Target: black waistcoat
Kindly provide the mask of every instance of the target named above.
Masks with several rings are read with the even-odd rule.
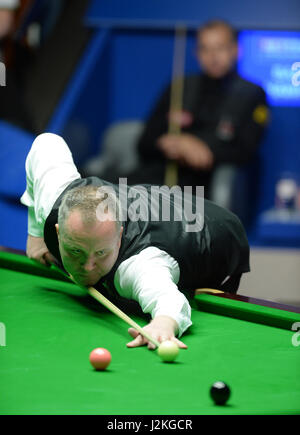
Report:
[[[204,203],[204,222],[202,230],[195,232],[187,232],[187,226],[190,222],[184,218],[180,221],[174,219],[174,210],[179,210],[175,198],[171,196],[170,205],[170,221],[165,221],[161,219],[157,221],[149,220],[145,221],[139,220],[135,221],[128,219],[128,210],[138,198],[141,205],[149,211],[149,216],[151,216],[150,210],[154,203],[158,207],[152,196],[150,204],[150,185],[142,185],[137,196],[128,199],[127,205],[123,209],[123,231],[121,247],[117,260],[112,270],[94,286],[103,289],[103,284],[114,291],[114,275],[119,265],[128,258],[137,254],[147,247],[153,246],[165,251],[178,261],[180,269],[180,278],[178,288],[186,290],[201,287],[217,288],[227,275],[240,274],[249,271],[249,248],[247,238],[243,226],[235,215],[207,200]],[[112,186],[118,195],[120,186],[111,184],[96,177],[90,177],[83,179],[79,179],[72,182],[58,198],[45,222],[44,235],[45,242],[50,252],[61,262],[57,237],[55,227],[58,219],[58,211],[63,195],[72,188],[91,184],[98,186]],[[190,196],[196,211],[196,196]],[[132,187],[127,185],[127,195]],[[131,193],[137,193],[137,190],[131,190]]]

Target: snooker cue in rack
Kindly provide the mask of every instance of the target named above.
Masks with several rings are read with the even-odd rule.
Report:
[[[184,81],[185,52],[186,40],[186,28],[183,26],[177,26],[175,33],[175,42],[172,77],[170,109],[170,115],[168,133],[171,134],[180,134],[181,130],[180,125],[172,120],[172,112],[181,112],[182,108]],[[165,185],[171,187],[178,184],[178,166],[176,162],[172,161],[168,161],[166,165],[165,176]]]
[[[98,291],[94,288],[93,287],[89,287],[88,289],[88,293],[95,299],[120,318],[124,321],[129,325],[135,329],[150,342],[156,346],[157,347],[159,347],[160,343],[156,340],[154,339],[135,322],[111,302]]]

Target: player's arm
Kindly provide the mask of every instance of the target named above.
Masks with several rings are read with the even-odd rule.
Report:
[[[28,228],[27,255],[32,258],[44,264],[56,261],[47,248],[44,241],[44,228],[45,222],[58,196],[66,187],[70,182],[81,177],[74,164],[71,153],[62,137],[51,133],[44,133],[36,137],[26,159],[26,189],[21,198],[21,203],[28,207]]]
[[[33,194],[31,195],[27,184],[27,189],[21,199],[22,203],[28,207],[28,232],[26,248],[26,253],[28,257],[37,261],[44,265],[48,265],[56,262],[55,258],[52,255],[49,251],[44,241],[43,232],[43,226],[40,224],[38,222],[35,215],[34,205]]]
[[[42,264],[47,265],[52,264],[56,262],[56,260],[49,251],[44,241],[44,237],[38,237],[32,236],[28,233],[26,249],[26,253],[28,257],[37,261],[41,263]]]
[[[55,258],[50,253],[44,241],[43,233],[44,225],[41,219],[37,219],[37,209],[36,205],[39,201],[38,189],[35,188],[34,173],[35,168],[32,162],[32,151],[28,154],[25,167],[26,169],[26,189],[20,200],[22,204],[26,206],[28,211],[28,232],[26,248],[26,253],[28,257],[46,265],[56,262]],[[39,167],[42,167],[43,163],[40,159],[38,163]],[[42,136],[42,135],[36,139],[34,143],[38,142]]]
[[[188,328],[191,324],[191,308],[185,296],[178,289],[176,284],[179,279],[179,267],[177,262],[165,252],[153,247],[149,247],[139,254],[129,258],[120,265],[115,275],[115,285],[121,296],[135,300],[139,303],[143,311],[151,314],[152,320],[145,328],[157,341],[161,342],[168,339],[175,340],[179,347],[187,347],[176,336],[180,337]],[[153,348],[153,345],[148,343],[142,336],[132,329],[128,330],[134,339],[134,340],[127,345],[133,347],[148,344],[148,348]]]

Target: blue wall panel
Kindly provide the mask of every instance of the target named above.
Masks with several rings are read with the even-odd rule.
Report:
[[[79,62],[75,71],[48,126],[47,131],[62,135],[70,147],[76,164],[80,165],[88,156],[96,152],[99,141],[99,136],[105,127],[109,122],[109,113],[110,99],[108,94],[108,90],[110,81],[110,31],[97,30],[94,34],[83,55]]]
[[[1,216],[0,223],[0,246],[21,250],[26,250],[27,230],[27,208],[16,202],[10,201],[8,199],[4,199],[0,197],[0,212]]]
[[[111,26],[150,27],[155,27],[172,28],[176,22],[185,22],[191,28],[195,28],[202,22],[217,16],[231,22],[239,28],[290,29],[299,29],[300,5],[299,0],[251,0],[253,1],[221,0],[204,1],[197,0],[93,0],[87,14],[86,21],[90,26]]]
[[[172,74],[172,67],[174,44],[174,32],[168,31],[114,30],[112,37],[112,62],[110,81],[111,122],[118,120],[134,118],[139,119],[145,119],[148,115],[156,100],[164,88],[170,81]],[[186,53],[186,72],[199,71],[195,56],[194,57],[195,41],[193,33],[189,33],[187,42]]]
[[[20,196],[22,195],[26,187],[25,161],[33,141],[34,137],[20,129],[0,121],[0,245],[17,249],[26,249],[27,227],[27,209],[19,201]]]

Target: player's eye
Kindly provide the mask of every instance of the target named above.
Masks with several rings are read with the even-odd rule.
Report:
[[[103,250],[99,250],[101,251],[97,251],[97,255],[100,256],[100,257],[105,255],[105,251]]]
[[[81,254],[81,250],[77,249],[72,249],[74,250],[71,250],[72,255],[73,255],[77,256]]]

